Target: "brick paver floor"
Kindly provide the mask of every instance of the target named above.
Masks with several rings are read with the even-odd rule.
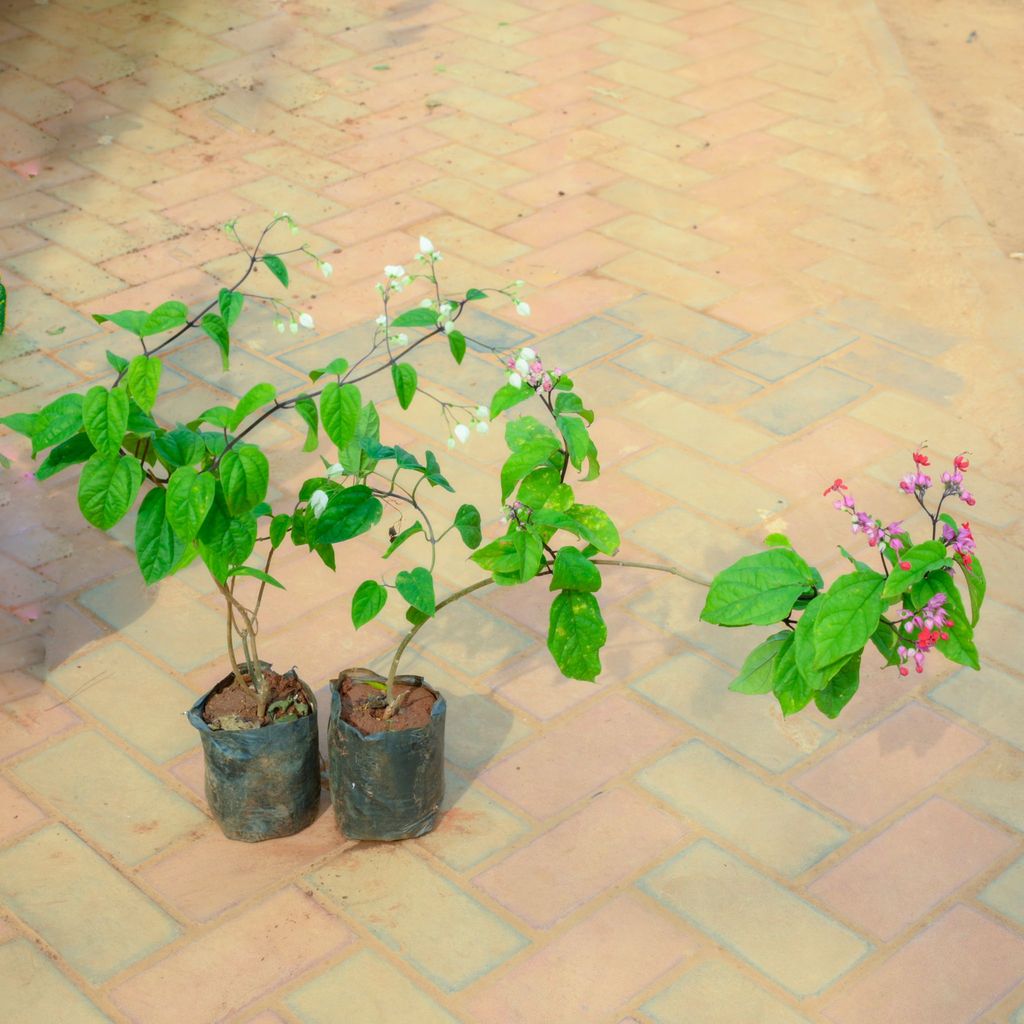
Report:
[[[342,841],[328,813],[296,837],[253,847],[224,840],[205,812],[197,740],[180,713],[225,671],[216,596],[195,569],[146,592],[132,563],[129,522],[105,536],[81,525],[72,473],[39,484],[17,437],[0,438],[16,466],[0,478],[0,892],[0,1019],[6,1022],[485,1024],[1020,1024],[1024,1019],[1024,696],[1020,574],[1024,541],[1018,336],[1022,267],[996,246],[874,0],[221,0],[3,0],[0,4],[0,248],[11,305],[0,349],[0,415],[106,378],[104,350],[124,343],[89,313],[205,298],[238,267],[221,224],[236,216],[244,233],[285,209],[336,272],[325,282],[311,262],[295,266],[295,294],[318,328],[282,338],[258,309],[239,322],[242,353],[224,376],[208,342],[174,352],[163,377],[181,419],[265,379],[293,387],[326,355],[351,351],[377,311],[372,286],[385,263],[409,262],[422,232],[449,256],[441,266],[450,289],[524,279],[531,319],[486,305],[473,330],[510,345],[527,340],[568,368],[596,409],[605,473],[590,493],[623,521],[626,550],[708,574],[782,529],[834,573],[845,527],[820,490],[840,474],[884,517],[909,511],[893,484],[909,448],[926,439],[937,462],[970,448],[977,506],[970,512],[990,581],[981,673],[933,664],[922,679],[867,669],[860,694],[837,723],[812,710],[786,721],[764,700],[730,694],[725,687],[750,641],[697,622],[701,594],[681,582],[637,575],[610,580],[608,668],[597,686],[561,682],[543,654],[544,604],[486,591],[422,634],[413,662],[449,695],[449,809],[431,837],[390,847]],[[359,541],[336,576],[293,556],[278,567],[290,590],[265,602],[263,650],[322,688],[339,667],[375,662],[395,646],[400,620],[390,617],[353,636],[346,603],[353,584],[379,570],[376,548]],[[476,438],[444,459],[454,480],[496,520],[497,498],[478,476],[500,458],[500,437]],[[475,401],[488,395],[494,369],[475,351],[460,371],[425,353],[421,377]],[[385,435],[419,449],[445,436],[428,410],[382,398]],[[267,444],[297,449],[299,421],[274,425]],[[450,557],[439,572],[449,586],[471,577]]]

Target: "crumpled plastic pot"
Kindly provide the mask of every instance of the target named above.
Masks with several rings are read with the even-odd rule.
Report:
[[[329,782],[338,829],[348,838],[356,840],[391,841],[420,837],[434,829],[444,795],[444,734],[446,707],[443,697],[419,676],[398,676],[397,683],[424,687],[436,697],[428,724],[420,728],[385,731],[367,735],[341,717],[341,689],[344,679],[384,682],[385,678],[367,669],[353,668],[342,671],[331,684],[331,708],[328,731]]]
[[[308,714],[293,721],[255,729],[232,731],[211,729],[202,716],[205,703],[212,695],[233,682],[230,674],[194,704],[187,714],[188,720],[199,731],[204,751],[206,796],[212,816],[228,839],[255,842],[291,835],[307,827],[315,820],[319,806],[320,780],[316,699],[305,683],[300,684],[312,710]],[[294,668],[283,678],[295,677]],[[269,664],[261,662],[265,670],[271,669]]]

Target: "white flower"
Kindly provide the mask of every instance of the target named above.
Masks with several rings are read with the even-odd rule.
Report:
[[[420,253],[427,254],[434,252],[434,247],[431,241],[426,236],[419,236],[419,243]]]
[[[455,447],[455,440],[452,436],[447,439],[447,447],[451,449]]]
[[[461,423],[454,426],[454,435],[463,444],[467,442],[470,436],[470,428],[466,425]]]
[[[489,419],[490,414],[489,407],[481,405],[476,408],[475,413],[477,419],[485,421]]]
[[[402,346],[408,344],[409,339],[407,333],[398,333],[393,335],[392,335],[391,341],[397,345]]]
[[[328,495],[322,490],[318,489],[310,496],[308,504],[315,517],[319,518],[328,505]]]
[[[325,278],[329,278],[333,272],[333,268],[332,264],[326,261],[320,261],[320,270]]]
[[[515,369],[519,375],[523,377],[527,376],[530,371],[529,361],[521,356],[515,361]]]
[[[405,276],[405,270],[403,266],[399,265],[389,265],[384,268],[385,275],[389,278],[401,278]]]
[[[276,329],[281,333],[285,333],[285,322],[281,319],[277,319],[275,322]]]
[[[387,320],[386,316],[384,314],[380,314],[375,320],[376,324],[380,326],[386,326]]]
[[[442,302],[439,307],[440,314],[446,316],[451,313],[451,312],[454,307],[450,303],[446,302]]]
[[[455,327],[455,323],[449,320],[443,324],[443,331],[446,335],[450,334]]]
[[[298,333],[298,328],[299,326],[297,320],[291,319],[289,326],[291,333],[296,334]]]
[[[523,301],[521,301],[516,303],[516,312],[521,316],[525,317],[530,315],[531,311],[529,304]]]
[[[326,468],[325,472],[328,477],[331,477],[344,474],[344,470],[340,463],[337,462]],[[322,491],[317,493],[323,493]]]
[[[488,432],[489,428],[489,423],[483,420],[476,422],[476,429],[478,433],[484,434]]]
[[[522,358],[529,361],[536,359],[536,352],[532,348],[524,347],[520,352],[521,359]]]
[[[432,308],[434,304],[433,300],[429,298],[424,298],[419,304],[420,308]]]
[[[522,384],[522,378],[519,373],[513,372],[509,375],[508,384],[514,388],[521,388]]]
[[[302,313],[299,317],[299,324],[306,329],[312,329],[314,326],[314,318],[308,313]]]

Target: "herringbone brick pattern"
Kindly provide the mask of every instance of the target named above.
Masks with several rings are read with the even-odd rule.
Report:
[[[146,592],[132,564],[129,522],[107,537],[79,525],[72,474],[38,483],[15,437],[0,438],[16,469],[0,478],[0,892],[0,1018],[33,1024],[49,1021],[472,1024],[1019,1024],[1023,1019],[1024,692],[1021,605],[1020,389],[1014,371],[1016,292],[873,3],[850,0],[414,0],[403,2],[0,0],[0,252],[11,305],[0,349],[0,414],[26,410],[106,375],[105,350],[120,342],[88,314],[205,297],[238,270],[222,222],[237,217],[243,234],[286,209],[336,273],[325,283],[311,263],[295,267],[295,301],[316,316],[316,336],[277,335],[267,315],[249,313],[229,375],[202,344],[175,352],[163,377],[181,419],[265,379],[288,389],[329,354],[352,350],[377,310],[372,286],[384,264],[409,259],[422,232],[443,249],[450,290],[523,278],[534,315],[526,322],[490,306],[472,325],[479,337],[552,353],[595,407],[604,472],[596,499],[624,525],[627,550],[708,574],[783,528],[825,569],[836,569],[841,526],[819,489],[842,473],[876,509],[897,508],[901,452],[926,439],[937,456],[974,452],[977,534],[990,579],[981,674],[934,667],[921,682],[868,671],[860,695],[835,724],[812,712],[784,721],[763,702],[726,691],[748,642],[697,622],[702,595],[682,584],[623,574],[605,585],[611,639],[598,685],[562,681],[542,650],[547,617],[541,589],[481,595],[423,634],[413,664],[449,697],[449,809],[434,835],[395,847],[344,842],[326,813],[305,834],[255,847],[225,841],[205,814],[199,746],[180,713],[223,672],[222,623],[204,576],[191,570]],[[402,621],[389,615],[354,636],[348,626],[347,595],[377,565],[373,544],[357,541],[336,577],[296,557],[278,566],[289,591],[264,603],[265,649],[321,688],[340,666],[372,662],[395,647]],[[489,478],[501,454],[497,438],[477,438],[445,460],[463,497],[499,514]],[[419,370],[439,390],[484,399],[494,372],[476,351],[459,371],[428,351]],[[446,436],[427,408],[402,412],[381,392],[386,436],[415,449]],[[297,423],[270,427],[267,444],[296,450]],[[451,560],[439,572],[453,586],[471,577]]]

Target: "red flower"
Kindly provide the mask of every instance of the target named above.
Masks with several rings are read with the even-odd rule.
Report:
[[[915,452],[913,455],[913,460],[917,465],[924,466],[930,466],[930,459],[924,454],[920,452]]]
[[[913,567],[909,561],[904,560],[899,563],[899,568],[904,571],[908,571]]]
[[[848,487],[843,482],[842,478],[836,478],[833,483],[833,484],[826,488],[822,495],[825,496],[833,492],[848,490]]]
[[[954,465],[957,470],[962,471],[966,471],[970,465],[969,460],[965,458],[963,452],[954,458]]]

